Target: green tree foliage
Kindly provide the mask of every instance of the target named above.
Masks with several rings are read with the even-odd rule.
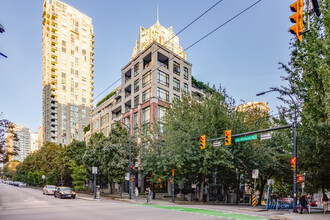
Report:
[[[284,88],[296,98],[298,106],[300,119],[298,134],[298,169],[299,173],[307,172],[307,190],[316,192],[319,188],[326,189],[330,189],[330,177],[329,173],[330,165],[330,149],[329,126],[328,117],[330,109],[330,49],[329,51],[330,40],[329,36],[330,32],[330,14],[329,10],[330,0],[320,0],[319,2],[322,12],[321,17],[312,16],[311,20],[310,31],[303,35],[303,40],[301,44],[295,37],[290,43],[291,53],[291,58],[288,64],[281,63],[281,67],[285,70],[287,74],[284,78],[289,84],[288,88]],[[283,100],[293,107],[293,104],[290,100]]]
[[[85,182],[87,179],[86,174],[86,170],[83,165],[78,166],[73,160],[69,160],[67,163],[68,167],[72,174],[71,173],[72,180],[73,178],[72,184],[74,188],[76,191],[80,191],[85,190]]]
[[[3,175],[7,178],[12,179],[16,172],[17,166],[22,162],[15,160],[8,162],[3,168]]]
[[[196,80],[192,75],[192,86],[201,90],[202,90],[206,93],[211,93],[215,92],[215,89],[210,88],[210,87],[201,81]]]
[[[86,133],[89,131],[90,131],[90,125],[89,123],[86,127],[85,126],[83,130],[85,134]]]
[[[116,94],[116,91],[113,91],[110,93],[105,97],[97,103],[96,107],[100,106],[102,104],[114,95]]]

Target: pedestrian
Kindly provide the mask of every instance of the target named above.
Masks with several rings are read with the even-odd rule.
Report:
[[[156,193],[153,189],[153,200],[155,200]]]
[[[135,187],[135,193],[136,203],[138,201],[138,197],[139,191],[137,187]]]
[[[328,209],[328,203],[329,199],[327,195],[324,193],[322,199],[323,204],[323,208],[324,214],[326,214]]]
[[[306,207],[307,204],[306,197],[304,194],[300,197],[299,201],[300,203],[300,210],[301,210],[300,214],[304,213],[303,212],[303,209],[306,209],[307,213],[308,211]]]
[[[149,195],[148,193],[149,197],[149,203],[151,203],[152,193],[151,189],[150,188],[149,186]]]
[[[145,194],[146,194],[147,199],[147,203],[149,203],[149,188],[146,188]]]

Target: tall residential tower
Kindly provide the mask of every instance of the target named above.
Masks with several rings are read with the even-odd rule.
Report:
[[[70,6],[58,0],[45,0],[43,7],[43,88],[43,138],[44,142],[51,142],[59,144],[68,144],[74,139],[79,140],[83,140],[83,129],[89,121],[90,108],[92,107],[93,96],[94,72],[93,65],[94,34],[93,30],[92,19]]]

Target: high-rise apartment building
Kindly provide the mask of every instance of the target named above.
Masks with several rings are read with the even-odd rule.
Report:
[[[132,133],[136,137],[142,136],[143,128],[156,121],[161,121],[166,110],[173,99],[180,97],[182,93],[202,95],[202,92],[192,86],[191,64],[185,60],[185,55],[179,44],[179,38],[175,36],[172,27],[168,28],[162,27],[158,21],[148,29],[141,28],[136,45],[133,50],[133,59],[121,69],[122,80],[121,85],[113,91],[111,97],[93,110],[91,114],[91,120],[90,131],[86,134],[85,139],[87,142],[92,133],[101,132],[107,136],[113,124],[119,120],[132,128]],[[164,46],[160,43],[170,40],[173,37],[173,47]],[[145,33],[149,37],[143,37]],[[161,33],[162,37],[157,33]]]
[[[13,127],[13,132],[14,132],[16,136],[14,139],[14,134],[10,133],[7,137],[7,150],[12,153],[14,146],[18,148],[17,155],[13,156],[10,156],[9,160],[17,160],[23,162],[26,157],[35,149],[36,149],[38,140],[38,136],[36,132],[31,132],[31,130],[21,125],[14,124]]]
[[[69,144],[74,139],[79,140],[83,140],[83,129],[89,121],[90,108],[92,108],[94,76],[93,61],[94,37],[92,19],[70,6],[58,0],[45,0],[43,7],[43,106],[43,141],[61,144]]]

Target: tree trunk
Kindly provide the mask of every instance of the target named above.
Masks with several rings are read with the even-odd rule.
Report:
[[[263,180],[261,177],[260,182],[261,180],[260,193],[259,198],[258,205],[261,205],[261,202],[263,194],[264,188],[266,184],[267,180]]]
[[[122,193],[123,183],[120,183],[120,198],[122,198]]]
[[[202,178],[203,180],[203,181],[201,181],[200,193],[199,197],[199,201],[202,202],[203,202],[203,198],[204,184],[204,179],[205,179],[204,174]]]

